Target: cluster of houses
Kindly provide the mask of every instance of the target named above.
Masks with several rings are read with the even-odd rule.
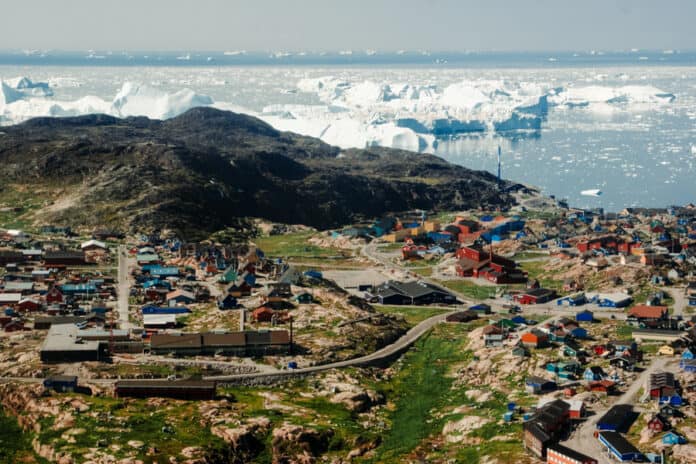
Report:
[[[25,239],[0,249],[0,267],[3,271],[0,277],[0,326],[5,332],[45,328],[47,319],[54,317],[84,317],[91,313],[103,317],[109,309],[107,302],[115,299],[116,294],[114,277],[97,269],[94,264],[110,260],[110,251],[105,243],[92,239],[80,244],[41,242],[22,235]]]

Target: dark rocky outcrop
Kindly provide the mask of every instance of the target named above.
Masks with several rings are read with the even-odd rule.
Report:
[[[0,135],[0,177],[9,184],[26,184],[68,193],[76,197],[67,207],[49,210],[45,219],[87,226],[107,226],[139,230],[169,228],[188,233],[212,232],[236,224],[235,217],[259,217],[279,222],[305,224],[320,228],[331,228],[358,220],[416,208],[445,210],[509,205],[512,199],[498,190],[494,176],[453,165],[435,156],[382,148],[341,150],[313,138],[278,131],[256,118],[208,108],[195,108],[178,117],[164,121],[135,118],[119,119],[103,115],[68,118],[38,118],[16,126],[2,128]]]

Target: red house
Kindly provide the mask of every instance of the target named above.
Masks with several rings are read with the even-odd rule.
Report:
[[[257,308],[252,312],[252,316],[255,321],[260,322],[271,322],[274,312],[273,310],[265,306],[260,306],[262,307]]]
[[[59,287],[54,286],[47,292],[46,297],[46,302],[49,304],[53,304],[57,303],[59,304],[64,302],[63,294],[62,293],[58,288]]]
[[[28,311],[35,312],[40,310],[42,306],[41,303],[33,299],[27,298],[20,301],[17,305],[17,310],[22,311]]]
[[[648,422],[648,428],[655,432],[661,432],[670,428],[669,420],[659,414],[655,414]]]
[[[513,295],[513,300],[521,304],[536,304],[545,303],[552,300],[556,297],[556,292],[553,290],[540,288],[527,289],[524,293]]]

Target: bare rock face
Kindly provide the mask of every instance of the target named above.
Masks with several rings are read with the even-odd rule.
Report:
[[[682,445],[675,445],[673,448],[673,453],[672,457],[675,462],[687,464],[696,462],[696,446],[689,444]]]
[[[478,403],[486,402],[492,398],[492,394],[491,391],[486,391],[478,389],[473,389],[465,391],[465,396],[469,399]]]
[[[384,403],[385,399],[383,395],[375,391],[367,389],[362,389],[356,386],[350,385],[346,390],[338,389],[334,395],[329,399],[333,403],[340,403],[346,406],[347,409],[353,412],[362,413],[367,411],[376,406]]]
[[[641,430],[639,443],[641,444],[645,444],[650,442],[655,435],[655,432],[650,429],[651,428],[646,427]]]
[[[211,426],[211,433],[223,439],[230,447],[226,457],[235,456],[234,462],[244,462],[259,453],[263,448],[263,437],[267,434],[270,429],[271,423],[269,419],[265,417],[251,418],[245,422],[233,427],[223,424],[215,425]]]
[[[333,430],[324,430],[320,431],[313,429],[287,423],[273,430],[272,439],[273,460],[274,464],[310,464],[314,463],[319,455],[327,451],[330,439],[333,435]]]
[[[468,433],[490,422],[490,420],[486,418],[478,416],[465,416],[459,420],[447,422],[444,426],[442,432],[448,442],[464,442],[472,444],[466,437]]]

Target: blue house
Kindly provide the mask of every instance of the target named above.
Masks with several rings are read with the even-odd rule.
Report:
[[[62,285],[61,288],[62,293],[66,295],[87,294],[92,294],[97,292],[97,286],[93,283],[88,283],[86,284],[70,284]]]
[[[569,331],[569,334],[573,336],[574,338],[579,339],[584,339],[588,337],[588,333],[587,330],[581,327],[577,327]]]
[[[48,389],[51,389],[57,392],[73,392],[77,388],[78,380],[77,376],[71,376],[57,375],[46,378],[43,382],[43,386]]]
[[[682,359],[680,362],[680,368],[685,371],[688,372],[692,373],[696,373],[696,359]]]
[[[314,270],[308,270],[304,272],[304,276],[309,278],[314,279],[320,280],[323,279],[323,275],[320,271]]]
[[[160,277],[174,277],[179,276],[180,273],[178,267],[151,266],[148,270],[151,276]]]
[[[557,386],[555,382],[539,377],[532,376],[534,377],[528,377],[525,382],[525,387],[528,392],[533,393],[538,393],[556,390]]]
[[[659,398],[658,403],[659,405],[668,404],[673,407],[681,407],[683,404],[683,400],[680,395],[676,394],[675,395],[669,396],[664,396]]]
[[[586,310],[576,313],[576,321],[581,322],[593,322],[594,320],[593,312],[588,310]]]
[[[684,437],[672,431],[665,434],[662,438],[662,443],[666,445],[671,445],[684,444],[688,441]]]
[[[600,297],[598,303],[599,307],[606,307],[621,308],[626,307],[630,305],[632,301],[632,297],[625,295],[620,295],[608,295]]]
[[[514,317],[510,320],[516,324],[526,324],[526,319],[522,316],[518,315]]]
[[[618,432],[606,431],[598,433],[598,438],[600,442],[614,458],[621,462],[630,462],[634,460],[638,460],[643,457],[642,453],[622,435]]]
[[[681,359],[686,360],[690,360],[694,359],[694,354],[688,349],[689,348],[685,349],[681,356]]]
[[[236,308],[238,303],[236,298],[229,294],[224,298],[218,301],[218,308],[221,309],[231,309]]]
[[[485,303],[481,303],[481,304],[474,305],[468,308],[470,310],[478,312],[481,312],[485,314],[490,314],[491,312],[491,307]]]
[[[152,305],[146,305],[141,308],[142,314],[184,314],[191,313],[191,310],[185,307],[160,307]]]
[[[155,279],[144,282],[142,285],[143,288],[146,289],[154,287],[159,288],[164,288],[171,289],[171,284],[167,281],[163,281],[159,279]]]
[[[592,366],[587,368],[586,368],[583,374],[583,379],[589,382],[602,380],[605,376],[603,369],[599,366]]]
[[[612,407],[600,418],[598,420],[596,424],[596,429],[600,431],[621,432],[626,430],[628,425],[635,419],[636,414],[633,410],[633,405],[619,404]]]

